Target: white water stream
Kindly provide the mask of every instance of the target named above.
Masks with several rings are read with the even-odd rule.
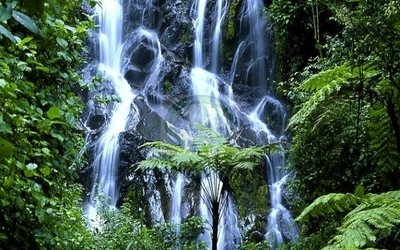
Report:
[[[266,18],[263,13],[263,4],[261,0],[244,0],[240,16],[240,26],[242,37],[232,61],[229,73],[222,71],[221,49],[224,23],[230,2],[229,0],[215,0],[213,5],[210,0],[194,0],[192,8],[192,14],[194,30],[193,53],[193,67],[190,72],[190,81],[193,98],[198,105],[188,113],[188,120],[192,123],[201,123],[228,137],[242,125],[236,122],[239,116],[245,117],[253,130],[267,134],[269,143],[276,143],[284,136],[283,121],[281,132],[274,131],[264,122],[266,105],[275,107],[274,112],[285,115],[284,110],[279,102],[269,95],[255,97],[260,100],[252,112],[241,111],[232,90],[236,75],[240,74],[239,65],[245,65],[245,78],[250,86],[265,86],[268,78],[266,59],[267,55],[265,37]],[[157,89],[159,73],[163,65],[161,47],[156,31],[150,30],[154,22],[151,18],[152,0],[135,0],[133,3],[142,13],[139,27],[124,41],[122,33],[123,27],[123,0],[102,0],[101,6],[96,7],[99,23],[99,45],[100,57],[98,71],[103,75],[104,83],[111,87],[114,94],[118,97],[119,101],[112,101],[109,107],[109,119],[103,132],[95,143],[93,169],[93,184],[90,200],[87,206],[87,215],[91,221],[96,221],[99,198],[106,197],[108,206],[114,207],[118,199],[118,185],[119,135],[124,132],[131,115],[132,105],[135,94],[122,74],[127,67],[138,69],[134,62],[129,61],[131,55],[121,55],[125,53],[135,53],[137,47],[144,44],[148,51],[152,51],[154,58],[151,67],[151,72],[144,85],[145,90]],[[288,210],[284,207],[282,199],[284,185],[288,177],[285,168],[285,160],[283,152],[266,156],[269,179],[271,206],[265,237],[270,241],[273,248],[279,247],[285,239],[294,240],[298,238],[298,230]],[[218,250],[231,249],[242,241],[238,224],[236,208],[232,197],[226,195],[226,207],[222,212],[219,225]],[[182,199],[185,182],[183,175],[179,173],[173,180],[170,219],[179,225],[182,221]],[[214,192],[217,197],[225,197],[221,182],[215,173],[203,174],[201,194],[204,198],[205,192]],[[158,192],[150,202],[155,209],[151,212],[160,217],[155,221],[162,221],[160,198]],[[206,199],[201,199],[199,210],[202,216],[211,223],[211,218]],[[201,238],[210,246],[211,242],[210,228]],[[226,115],[226,107],[235,112]],[[150,182],[154,179],[150,176],[144,179]],[[159,105],[156,101],[154,105]]]
[[[100,59],[98,68],[98,72],[103,75],[103,79],[110,84],[119,100],[112,102],[110,112],[110,119],[104,133],[101,136],[96,143],[94,152],[95,158],[93,164],[93,186],[86,212],[90,221],[96,226],[98,215],[98,206],[103,203],[102,198],[111,207],[115,207],[118,197],[117,168],[119,161],[119,134],[124,131],[131,111],[131,105],[134,95],[130,86],[121,74],[122,29],[123,15],[122,0],[103,0],[101,6],[96,6],[96,13],[98,14],[100,27],[99,38],[99,43]]]

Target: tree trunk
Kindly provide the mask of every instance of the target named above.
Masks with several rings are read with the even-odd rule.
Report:
[[[399,155],[400,157],[400,128],[394,105],[392,98],[387,101],[387,110],[389,117],[391,121],[391,124],[393,128],[397,145],[397,152]]]
[[[217,250],[218,240],[218,233],[219,215],[219,202],[218,200],[216,201],[212,201],[212,250]]]

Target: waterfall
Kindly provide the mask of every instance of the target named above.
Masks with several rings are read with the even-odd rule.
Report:
[[[95,143],[93,169],[93,182],[90,200],[87,206],[87,215],[90,220],[96,224],[98,207],[101,203],[100,199],[105,199],[107,204],[111,207],[115,207],[118,197],[117,169],[119,160],[119,134],[124,131],[131,111],[131,105],[134,95],[130,86],[122,75],[121,70],[122,31],[121,25],[123,18],[123,11],[121,1],[115,0],[103,0],[101,6],[96,6],[96,12],[99,17],[99,23],[100,27],[99,36],[99,43],[100,59],[98,67],[98,72],[103,75],[105,85],[111,89],[119,99],[112,101],[108,111],[111,117],[103,133]]]
[[[284,184],[285,184],[289,176],[285,168],[286,159],[283,152],[276,152],[265,156],[266,164],[268,168],[268,180],[270,196],[270,213],[268,216],[267,227],[265,237],[270,243],[272,249],[280,247],[284,241],[284,237],[292,241],[296,241],[299,235],[299,230],[292,217],[289,211],[283,204],[282,200]],[[269,143],[275,143],[284,142],[286,138],[283,133],[284,129],[283,123],[279,135],[274,135],[271,131],[259,118],[263,114],[262,112],[268,103],[272,108],[269,113],[277,112],[277,113],[282,116],[280,120],[285,121],[285,113],[283,107],[276,99],[266,96],[261,101],[249,116],[252,122],[253,128],[257,131],[263,131],[267,133]]]
[[[237,44],[232,45],[232,58],[223,57],[224,27],[232,1],[226,0],[195,0],[189,4],[184,1],[118,0],[102,0],[95,10],[98,17],[98,45],[99,59],[95,73],[103,76],[100,88],[90,93],[92,100],[88,102],[88,121],[95,116],[104,116],[104,123],[89,132],[88,143],[93,145],[92,180],[91,196],[87,206],[87,217],[95,222],[99,204],[97,200],[105,198],[108,207],[115,207],[120,195],[118,175],[122,144],[127,132],[135,132],[141,143],[143,138],[148,141],[162,140],[187,147],[192,134],[191,125],[197,123],[205,125],[229,138],[243,128],[255,131],[257,144],[278,143],[284,140],[285,108],[271,93],[267,86],[273,76],[269,48],[265,32],[269,29],[262,0],[239,1],[238,16]],[[218,227],[218,250],[233,249],[242,243],[243,226],[236,207],[234,197],[224,188],[224,184],[216,172],[206,171],[201,176],[200,198],[196,196],[185,197],[190,180],[182,172],[175,175],[164,172],[164,179],[159,181],[160,177],[150,171],[137,178],[144,183],[142,192],[150,209],[151,223],[161,223],[168,219],[177,224],[176,231],[179,232],[179,226],[187,217],[199,214],[212,224],[212,217],[206,196],[212,196],[223,201]],[[284,202],[285,183],[290,176],[285,170],[285,153],[274,153],[265,157],[270,195],[270,213],[264,215],[268,221],[265,236],[271,243],[271,248],[278,248],[285,240],[297,240],[298,230]],[[166,27],[166,20],[172,19],[178,13],[169,10],[182,10],[184,4],[188,4],[190,22],[176,27]],[[190,26],[188,39],[192,39],[191,57],[186,60],[180,57],[188,51],[179,49],[182,43],[180,28]],[[211,228],[207,227],[200,239],[211,245]],[[104,104],[97,104],[93,101],[96,95],[109,100]],[[187,212],[189,206],[197,206],[195,212]],[[160,183],[166,186],[161,192]],[[138,162],[129,162],[131,167]],[[266,120],[275,122],[270,125]]]

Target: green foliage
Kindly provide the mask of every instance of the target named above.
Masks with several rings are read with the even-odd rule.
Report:
[[[349,87],[351,79],[357,76],[357,71],[352,69],[352,67],[346,64],[334,68],[326,70],[314,75],[308,79],[302,84],[298,88],[302,91],[313,92],[313,94],[306,102],[302,103],[301,107],[296,113],[290,120],[289,127],[293,127],[299,124],[304,123],[306,119],[312,115],[314,111],[325,105],[333,97],[337,97],[342,88]]]
[[[332,21],[331,15],[331,11],[328,7],[325,1],[297,1],[275,0],[268,6],[267,11],[270,17],[274,33],[274,37],[278,58],[277,66],[278,72],[278,80],[285,81],[294,76],[296,72],[300,72],[306,67],[309,62],[310,58],[319,57],[326,52],[323,46],[328,36],[338,31],[338,24]]]
[[[126,202],[119,210],[111,208],[107,206],[100,207],[97,225],[92,232],[94,239],[93,249],[140,249],[144,250],[163,249],[192,250],[198,249],[201,250],[206,248],[203,244],[197,244],[197,236],[204,231],[203,222],[201,218],[197,217],[188,218],[186,222],[181,224],[179,233],[175,232],[176,226],[170,223],[165,223],[149,228],[144,225],[141,221],[135,220],[132,216],[132,208]]]
[[[255,168],[251,170],[247,170],[237,169],[233,170],[229,178],[229,183],[232,189],[232,193],[235,198],[238,209],[238,214],[240,218],[245,218],[249,214],[256,214],[263,215],[268,214],[269,206],[265,205],[269,203],[269,193],[268,187],[266,183],[264,175],[260,168]]]
[[[271,18],[275,25],[278,48],[281,53],[281,63],[294,66],[293,54],[287,57],[296,47],[286,45],[292,41],[301,39],[305,35],[281,29],[290,27],[292,23],[296,23],[300,33],[304,31],[303,25],[298,19],[298,12],[312,10],[314,15],[303,15],[302,20],[314,18],[307,23],[313,24],[314,38],[318,30],[321,55],[311,60],[307,57],[308,63],[307,67],[297,67],[298,71],[291,71],[286,68],[279,68],[287,78],[280,84],[281,90],[294,105],[294,115],[288,124],[293,133],[293,145],[290,150],[289,167],[296,171],[296,178],[292,183],[302,199],[296,204],[300,211],[308,203],[316,199],[316,203],[304,210],[300,217],[307,217],[308,224],[303,227],[303,237],[294,249],[300,249],[311,246],[315,249],[321,248],[324,242],[334,239],[331,243],[333,249],[372,248],[390,248],[398,244],[395,217],[381,218],[394,213],[394,207],[386,208],[386,204],[393,204],[382,199],[373,200],[372,195],[364,195],[361,191],[355,196],[348,194],[361,183],[368,192],[379,193],[400,189],[397,176],[400,162],[400,106],[398,101],[400,94],[400,34],[399,30],[400,16],[399,2],[391,0],[379,1],[358,0],[354,1],[308,1],[284,7],[292,3],[285,1],[274,1],[270,8]],[[356,211],[365,205],[365,209],[345,217],[342,225],[337,232],[332,232],[330,228],[342,214],[352,210]],[[321,23],[321,19],[329,19],[338,30],[332,30]],[[383,232],[377,224],[378,220],[382,220]],[[291,60],[288,64],[285,57]],[[372,212],[378,216],[373,218]],[[376,205],[365,204],[370,202]],[[370,221],[364,219],[370,217]]]
[[[379,194],[367,194],[361,197],[350,194],[329,194],[318,198],[304,210],[297,220],[306,221],[310,220],[310,217],[325,216],[327,212],[337,212],[350,211],[343,219],[341,226],[338,229],[338,234],[328,243],[331,244],[322,249],[358,249],[366,247],[382,247],[377,243],[378,238],[391,237],[393,233],[397,232],[396,227],[398,227],[400,222],[400,190]]]
[[[212,224],[212,249],[216,249],[217,245],[218,224],[221,212],[226,207],[227,201],[227,195],[225,192],[228,179],[235,170],[252,170],[259,164],[263,156],[266,152],[277,148],[277,145],[269,145],[262,147],[239,148],[229,145],[228,141],[215,131],[199,125],[197,127],[197,135],[192,141],[191,149],[187,149],[161,142],[152,142],[144,144],[145,147],[149,147],[152,151],[150,158],[139,163],[139,169],[152,169],[156,168],[167,169],[180,172],[187,174],[188,178],[193,177],[198,178],[203,171],[207,176],[201,187],[205,194],[202,198],[206,200],[207,207],[213,219]]]
[[[33,33],[36,34],[40,31],[39,30],[34,21],[28,16],[21,12],[14,9],[14,3],[7,3],[6,7],[4,5],[0,3],[0,21],[4,23],[5,21],[5,23],[12,18]],[[15,40],[14,36],[7,28],[2,25],[0,25],[0,33],[6,37],[13,42],[15,42]]]
[[[226,139],[216,132],[206,128],[199,127],[198,135],[193,140],[193,144],[192,149],[187,149],[162,142],[152,142],[146,143],[142,146],[152,148],[152,157],[139,163],[139,168],[144,169],[165,168],[180,172],[194,172],[199,173],[202,171],[217,171],[223,175],[228,173],[234,169],[251,169],[258,165],[263,154],[267,151],[276,147],[272,145],[261,147],[252,147],[240,149],[229,145]]]
[[[398,169],[400,162],[400,154],[398,151],[396,138],[393,134],[393,129],[392,124],[390,118],[387,114],[387,110],[380,105],[376,105],[369,110],[369,113],[371,121],[368,125],[368,127],[371,139],[370,143],[371,145],[371,150],[373,150],[374,154],[373,156],[379,167],[384,171],[389,171],[394,169]],[[395,113],[400,114],[400,109]]]
[[[6,140],[2,138],[0,138],[0,161],[1,161],[12,153],[13,148],[13,144]]]
[[[267,250],[271,249],[270,246],[269,242],[265,241],[257,243],[246,241],[245,241],[242,246],[239,247],[238,250]]]
[[[82,132],[77,128],[83,105],[76,95],[77,88],[84,85],[79,70],[85,62],[82,56],[83,48],[88,29],[93,27],[92,20],[82,21],[75,17],[81,1],[72,1],[55,16],[50,6],[41,1],[7,1],[7,6],[3,0],[0,9],[1,27],[12,35],[0,39],[0,196],[1,219],[0,232],[0,248],[15,249],[89,249],[92,243],[90,233],[86,227],[80,207],[81,188],[75,183],[82,161],[78,156],[83,143]],[[43,12],[40,19],[31,14],[33,3],[43,4]]]
[[[238,0],[232,0],[234,1],[230,1],[228,10],[227,21],[227,28],[225,31],[224,35],[226,39],[230,40],[234,38],[236,29],[236,23],[237,9],[239,2]]]
[[[326,215],[328,213],[340,212],[347,211],[351,209],[355,206],[359,204],[360,198],[352,194],[332,193],[317,198],[314,202],[304,209],[297,219],[301,221],[307,221],[309,217],[314,217]]]

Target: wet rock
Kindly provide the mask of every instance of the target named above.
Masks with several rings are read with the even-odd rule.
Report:
[[[106,117],[103,115],[98,114],[90,117],[86,123],[86,125],[89,129],[93,130],[97,130],[100,129],[106,120]]]
[[[268,134],[264,131],[256,131],[250,128],[242,128],[233,134],[229,140],[230,144],[243,148],[245,147],[256,146],[263,146],[268,144]]]

